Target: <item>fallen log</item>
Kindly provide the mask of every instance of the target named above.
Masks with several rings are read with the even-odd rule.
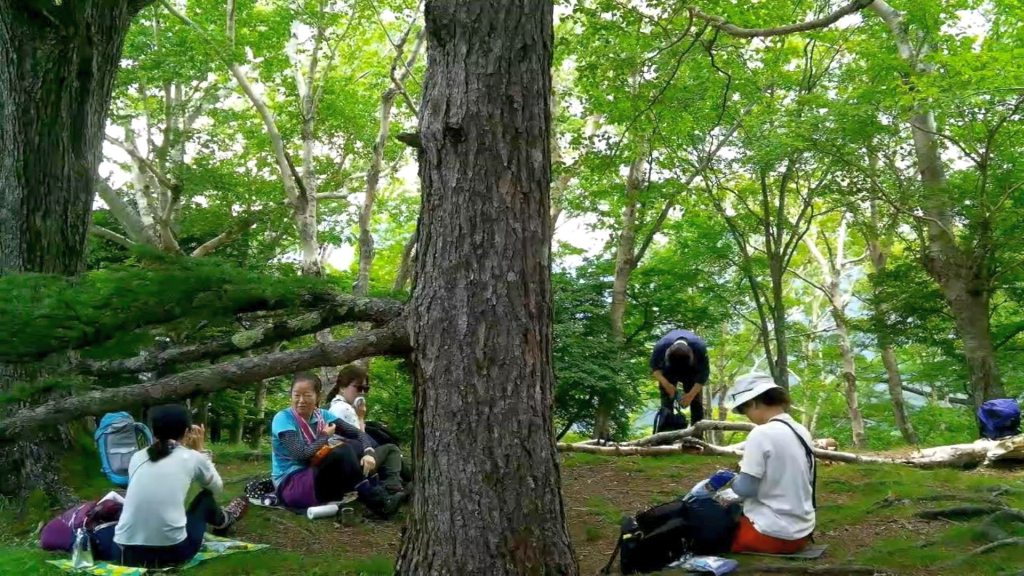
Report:
[[[740,431],[749,432],[755,428],[754,424],[746,422],[734,422],[710,420],[703,420],[683,430],[661,432],[638,440],[620,443],[624,446],[654,446],[671,444],[683,438],[696,437],[709,430],[732,431]]]
[[[716,446],[694,438],[682,438],[678,444],[663,446],[633,446],[622,444],[599,446],[592,445],[559,443],[558,450],[566,452],[577,452],[617,456],[658,456],[676,454],[696,454],[718,456],[742,457],[744,451],[738,445],[730,446]],[[891,458],[853,454],[826,450],[815,449],[815,455],[819,460],[863,464],[875,463],[888,464],[907,464],[907,462]]]
[[[919,450],[906,457],[897,458],[881,455],[845,453],[832,449],[833,443],[826,443],[827,449],[819,448],[822,444],[816,440],[814,453],[819,460],[854,464],[896,464],[922,468],[987,466],[1006,461],[1024,461],[1024,435],[998,440],[979,440],[973,443],[938,447]],[[683,430],[664,432],[633,441],[601,445],[585,442],[575,444],[559,443],[558,450],[566,452],[578,452],[619,456],[654,456],[684,453],[741,457],[743,453],[743,443],[727,446],[718,446],[707,443],[697,438],[704,432],[710,430],[748,431],[756,427],[749,423],[705,420]]]
[[[354,335],[346,339],[300,349],[242,358],[212,366],[170,375],[152,382],[122,387],[99,390],[55,400],[17,412],[15,416],[0,421],[0,444],[22,438],[27,431],[42,428],[49,428],[85,416],[99,416],[108,412],[156,405],[201,394],[207,394],[223,389],[253,384],[272,377],[325,366],[334,366],[373,356],[406,354],[410,351],[407,328],[400,320],[383,327]]]

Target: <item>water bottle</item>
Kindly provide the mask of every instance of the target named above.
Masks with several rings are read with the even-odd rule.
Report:
[[[75,569],[83,569],[93,566],[93,555],[90,542],[90,538],[86,529],[83,527],[76,530],[74,544],[72,552],[72,567]]]

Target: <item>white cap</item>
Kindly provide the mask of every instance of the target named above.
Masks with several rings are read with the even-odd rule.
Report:
[[[732,411],[736,412],[736,408],[753,399],[765,392],[774,388],[782,388],[774,382],[771,376],[760,373],[749,373],[738,378],[727,394],[726,404]]]

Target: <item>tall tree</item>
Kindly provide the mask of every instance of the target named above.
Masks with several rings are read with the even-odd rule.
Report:
[[[804,242],[819,269],[820,281],[816,282],[808,280],[808,282],[825,296],[838,338],[842,363],[842,376],[845,386],[844,391],[854,444],[858,448],[867,448],[867,443],[864,420],[859,404],[857,387],[856,364],[850,331],[850,324],[847,314],[847,307],[852,296],[852,289],[849,276],[855,268],[855,264],[864,259],[864,255],[848,259],[848,215],[843,212],[834,236],[815,230],[804,237]],[[824,253],[818,246],[819,240],[825,248]]]
[[[122,46],[133,17],[151,0],[108,0],[93,2],[26,2],[6,0],[0,3],[0,274],[15,272],[74,274],[82,272],[94,190],[95,172],[100,159],[105,124],[114,78],[119,66]]]
[[[552,420],[550,241],[550,103],[553,30],[552,0],[429,0],[426,5],[428,64],[422,107],[420,167],[423,195],[418,244],[417,281],[409,313],[416,387],[416,489],[409,529],[405,532],[396,569],[398,574],[486,573],[491,574],[553,573],[576,574],[578,569],[567,533]]]

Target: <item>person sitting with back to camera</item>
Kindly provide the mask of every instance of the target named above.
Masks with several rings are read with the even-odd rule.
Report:
[[[330,401],[329,412],[354,427],[366,431],[366,416],[367,410],[366,397],[370,389],[369,376],[366,369],[356,364],[349,364],[340,370],[336,380],[336,386],[332,391],[338,394]],[[403,476],[410,479],[411,474],[403,461],[403,456],[399,447],[392,443],[382,443],[375,449],[379,464],[377,469],[380,480],[389,492],[407,495],[411,487],[403,483]],[[368,432],[368,436],[374,436]]]
[[[770,376],[756,373],[740,377],[727,394],[727,401],[735,413],[743,415],[757,425],[748,435],[740,465],[740,473],[731,481],[731,488],[742,500],[742,513],[731,547],[733,553],[791,554],[800,551],[810,543],[816,520],[816,469],[810,432],[785,412],[790,404],[789,392],[776,384]]]
[[[185,407],[180,405],[155,406],[150,412],[150,421],[155,440],[151,446],[134,454],[129,465],[129,482],[121,515],[116,525],[97,530],[94,537],[96,559],[109,560],[125,566],[151,568],[161,568],[186,563],[200,551],[208,525],[217,534],[223,534],[245,514],[249,503],[244,498],[236,498],[225,507],[218,506],[214,497],[223,490],[223,482],[208,455],[203,453],[205,430],[202,426],[191,426],[191,415]],[[186,509],[184,502],[193,481],[201,488]]]
[[[390,517],[398,508],[402,500],[400,496],[391,494],[380,484],[370,480],[377,467],[376,443],[365,432],[319,407],[319,379],[310,373],[299,373],[294,375],[290,391],[292,406],[277,413],[272,422],[272,479],[280,501],[290,508],[306,508],[343,500],[346,494],[354,490],[371,511],[384,518]]]

